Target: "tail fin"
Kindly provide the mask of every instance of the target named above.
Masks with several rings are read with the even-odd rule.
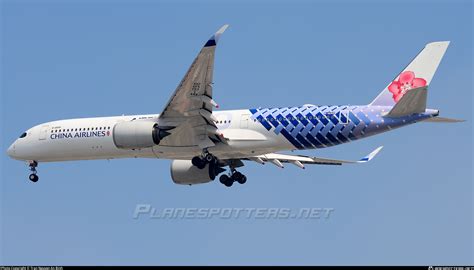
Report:
[[[449,44],[449,41],[436,42],[428,43],[424,48],[401,73],[369,104],[371,105],[390,106],[394,106],[404,95],[408,91],[415,88],[428,87]]]

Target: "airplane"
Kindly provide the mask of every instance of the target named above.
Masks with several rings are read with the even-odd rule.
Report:
[[[42,123],[27,130],[8,148],[7,153],[11,158],[28,162],[31,173],[28,180],[38,182],[37,165],[42,162],[128,158],[142,158],[171,159],[171,178],[177,184],[191,185],[212,182],[218,175],[221,183],[230,188],[234,182],[244,184],[248,177],[236,170],[249,161],[264,164],[268,162],[282,169],[288,163],[303,169],[309,164],[328,165],[356,164],[370,161],[383,147],[378,147],[368,155],[358,160],[352,161],[279,153],[285,151],[325,148],[357,140],[419,122],[449,123],[462,122],[462,120],[439,117],[439,110],[426,108],[428,87],[450,42],[446,41],[428,43],[421,51],[380,93],[369,105],[322,106],[309,104],[293,107],[255,108],[236,110],[213,110],[220,107],[213,98],[213,73],[215,50],[219,39],[229,25],[224,25],[205,43],[160,114],[70,119]]]

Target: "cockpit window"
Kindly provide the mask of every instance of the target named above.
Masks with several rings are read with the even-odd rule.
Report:
[[[23,138],[27,136],[27,133],[25,132],[21,134],[19,138]]]

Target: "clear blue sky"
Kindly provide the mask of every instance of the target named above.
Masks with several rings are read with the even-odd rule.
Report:
[[[206,264],[344,264],[473,264],[473,174],[472,169],[473,1],[396,1],[379,4],[373,1],[355,3],[310,1],[261,2],[239,1],[225,3],[213,2],[104,1],[100,3],[89,1],[48,1],[2,1],[1,8],[1,133],[2,137],[1,192],[1,264]],[[421,123],[374,137],[328,149],[302,152],[312,155],[350,159],[361,157],[379,145],[385,146],[382,152],[369,164],[337,167],[312,166],[303,171],[292,165],[282,170],[271,165],[247,164],[242,170],[248,177],[247,184],[226,188],[217,182],[192,187],[175,185],[170,178],[168,160],[139,160],[89,161],[39,164],[40,182],[33,184],[27,180],[27,165],[6,157],[5,150],[25,129],[42,122],[66,118],[151,113],[159,113],[203,44],[225,22],[231,25],[221,39],[216,54],[214,96],[224,110],[264,106],[288,106],[306,104],[368,104],[427,42],[451,39],[451,44],[431,84],[428,100],[429,107],[440,109],[442,116],[464,118],[467,122],[459,124],[439,124]],[[261,220],[255,219],[167,220],[131,219],[136,203],[149,203],[156,207],[276,207],[293,208],[328,207],[336,209],[329,220]]]

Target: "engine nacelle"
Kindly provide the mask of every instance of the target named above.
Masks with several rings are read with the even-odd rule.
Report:
[[[117,148],[126,149],[136,149],[152,147],[159,144],[161,140],[165,137],[170,134],[164,130],[159,128],[157,123],[152,121],[133,121],[121,122],[116,124],[113,129],[113,137],[114,143]]]
[[[209,169],[209,165],[202,169],[200,169],[193,165],[190,160],[173,160],[171,164],[171,176],[174,183],[186,185],[206,183],[212,181]]]

